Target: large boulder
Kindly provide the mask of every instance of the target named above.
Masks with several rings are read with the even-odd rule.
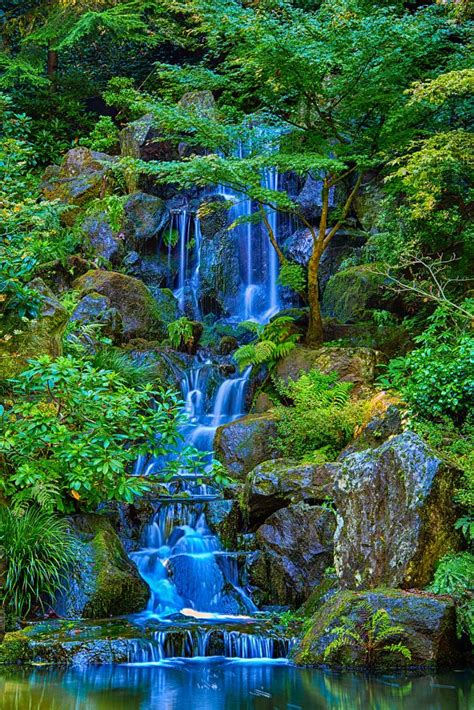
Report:
[[[163,161],[170,161],[178,159],[179,155],[172,141],[164,140],[156,126],[153,114],[147,114],[123,127],[120,136],[121,156],[136,158],[146,161],[154,160]],[[142,187],[146,189],[152,181],[137,176],[135,172],[126,172],[125,179],[129,191],[133,192]]]
[[[115,262],[118,260],[122,250],[123,243],[120,235],[115,233],[105,212],[99,212],[87,216],[81,226],[83,245],[86,251],[91,251],[94,257],[100,257],[106,261]]]
[[[124,232],[129,248],[140,250],[144,243],[153,238],[157,237],[169,220],[169,215],[164,202],[159,197],[141,192],[137,192],[129,196],[124,206],[125,217],[124,226]]]
[[[309,173],[302,188],[295,201],[299,206],[301,212],[305,219],[311,223],[316,222],[319,218],[321,214],[322,204],[322,190],[323,184],[321,178],[316,176],[314,177]]]
[[[324,651],[335,637],[334,628],[347,625],[346,618],[353,621],[364,637],[364,629],[370,621],[372,614],[382,608],[387,611],[392,625],[400,625],[403,629],[402,634],[388,638],[383,645],[399,641],[411,651],[411,661],[400,655],[381,649],[375,655],[375,666],[378,671],[388,671],[407,666],[418,666],[430,668],[451,666],[459,660],[459,647],[456,637],[455,609],[453,601],[447,597],[435,598],[429,595],[382,589],[369,592],[342,591],[334,595],[318,609],[306,626],[307,630],[292,652],[293,659],[297,664],[315,666],[326,663],[340,667],[362,668],[366,666],[366,644],[356,643],[345,646],[338,653],[324,659]]]
[[[76,544],[77,548],[76,562],[68,580],[68,585],[57,601],[57,610],[60,615],[71,618],[102,618],[138,612],[145,608],[149,595],[148,587],[139,574],[135,565],[128,556],[120,540],[109,521],[101,515],[88,514],[74,517],[72,521],[72,531],[77,538]]]
[[[309,463],[299,463],[286,459],[272,459],[257,466],[248,476],[245,483],[243,499],[243,507],[250,527],[258,526],[274,512],[291,504],[302,501],[310,503],[322,502],[332,492],[333,478],[333,469],[331,464],[320,465]]]
[[[269,414],[263,415],[248,415],[236,421],[218,427],[215,437],[214,446],[216,458],[226,467],[231,477],[241,480],[256,466],[262,462],[275,457],[278,453],[276,445],[273,440],[277,433],[275,419]]]
[[[14,377],[27,367],[28,359],[44,355],[56,357],[62,354],[62,339],[68,319],[67,311],[41,279],[36,278],[27,286],[38,293],[41,303],[41,311],[37,318],[28,322],[17,325],[4,335],[0,343],[0,380]]]
[[[356,387],[364,386],[372,384],[377,374],[376,368],[383,362],[384,358],[380,352],[364,347],[349,348],[345,347],[331,347],[309,348],[302,346],[297,346],[288,356],[280,360],[275,369],[275,374],[286,382],[290,379],[296,380],[301,372],[307,372],[312,369],[317,369],[326,374],[336,372],[340,380],[354,383]]]
[[[204,314],[209,313],[226,313],[230,299],[235,299],[239,293],[240,281],[238,246],[234,235],[224,228],[212,237],[202,236],[200,255],[198,301]]]
[[[262,601],[280,605],[299,605],[309,597],[313,588],[321,582],[326,568],[333,564],[333,540],[336,523],[332,512],[322,507],[299,503],[274,512],[256,532],[256,544],[258,549],[249,566],[249,581],[262,591]]]
[[[82,296],[92,293],[97,293],[106,297],[110,301],[110,306],[116,309],[120,314],[122,319],[124,340],[143,337],[164,337],[166,333],[163,320],[151,293],[144,283],[137,279],[118,272],[99,270],[91,270],[74,281],[73,286]]]
[[[44,197],[49,200],[59,200],[70,205],[74,208],[64,213],[63,218],[67,225],[74,224],[78,212],[77,208],[82,206],[91,200],[107,193],[108,187],[107,173],[113,165],[117,159],[104,153],[96,152],[84,147],[70,149],[64,158],[60,167],[52,166],[46,170],[41,187]]]
[[[106,296],[96,292],[92,292],[85,295],[79,302],[72,313],[69,320],[71,324],[76,324],[77,328],[73,326],[73,330],[80,330],[80,326],[97,324],[101,326],[101,334],[111,339],[113,343],[117,344],[122,341],[123,331],[123,326],[121,314],[117,309],[111,305],[110,299]]]
[[[444,554],[457,548],[460,541],[453,528],[458,514],[452,500],[458,481],[458,472],[446,464],[413,432],[407,431],[389,439],[379,447],[347,455],[338,466],[333,494],[338,513],[338,524],[335,540],[335,567],[342,586],[354,589],[369,588],[381,585],[422,588],[430,582],[436,563]]]
[[[386,277],[376,272],[375,264],[368,265],[354,266],[334,274],[329,280],[324,291],[321,306],[321,311],[323,316],[335,318],[342,323],[351,323],[370,319],[370,309],[387,309],[387,302],[383,299],[386,292],[384,287],[387,282]]]

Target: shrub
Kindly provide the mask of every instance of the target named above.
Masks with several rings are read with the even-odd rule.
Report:
[[[472,596],[472,587],[474,575],[474,555],[467,551],[456,554],[445,555],[439,562],[432,582],[428,589],[436,594],[450,594],[456,599],[457,609],[457,618],[458,636],[463,632],[467,633],[472,643],[474,643],[474,600]]]
[[[316,370],[312,370],[295,381],[290,380],[287,384],[276,381],[275,384],[281,396],[288,402],[287,406],[282,404],[276,407],[277,425],[277,444],[288,456],[300,459],[305,458],[322,462],[334,459],[353,436],[356,425],[362,423],[364,405],[350,400],[350,392],[353,387],[352,383],[338,382],[336,373],[326,375]]]
[[[68,530],[67,522],[43,510],[34,507],[16,516],[9,508],[0,507],[0,545],[4,548],[8,565],[5,583],[0,592],[0,597],[6,610],[14,617],[26,617],[37,605],[43,610],[45,604],[51,601],[58,590],[64,587],[66,569],[74,560],[74,541]]]
[[[239,325],[256,334],[257,338],[254,342],[239,347],[233,355],[241,370],[249,366],[267,365],[271,369],[278,360],[288,355],[294,348],[301,335],[293,333],[294,320],[288,316],[279,316],[266,325],[262,325],[252,321],[245,321]]]
[[[181,347],[185,347],[193,341],[193,322],[186,317],[184,316],[172,322],[167,326],[169,343],[173,348],[177,349]]]
[[[179,460],[168,461],[169,455],[180,448],[181,438],[179,427],[183,417],[181,402],[175,392],[148,384],[133,388],[117,371],[96,368],[89,362],[81,358],[61,357],[54,361],[46,355],[30,363],[30,367],[13,382],[14,399],[3,413],[3,424],[0,440],[1,466],[0,489],[18,507],[31,500],[63,512],[79,507],[94,509],[103,500],[123,500],[129,502],[148,487],[150,481],[130,474],[137,455],[147,454],[167,458],[160,476],[169,476],[174,467],[189,465],[200,467],[193,450],[179,451]]]

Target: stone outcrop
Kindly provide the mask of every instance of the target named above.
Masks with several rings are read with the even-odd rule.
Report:
[[[149,595],[148,587],[139,574],[134,564],[127,555],[121,542],[108,519],[98,515],[89,514],[73,517],[72,522],[72,531],[77,538],[77,547],[76,562],[69,578],[67,587],[58,600],[57,607],[59,615],[72,618],[102,618],[138,612],[145,608]]]
[[[354,383],[356,388],[372,384],[377,374],[376,367],[384,361],[384,357],[380,352],[364,347],[349,348],[345,347],[332,347],[310,348],[298,345],[288,356],[279,361],[275,369],[275,374],[286,382],[290,379],[296,380],[300,374],[315,368],[326,374],[336,372],[340,380]]]
[[[166,329],[153,296],[143,282],[133,277],[118,272],[99,270],[91,270],[73,282],[73,287],[83,296],[92,293],[97,293],[108,298],[111,307],[116,309],[120,314],[123,326],[123,336],[124,340],[143,337],[165,337]]]
[[[114,344],[118,344],[122,341],[123,331],[122,317],[119,311],[111,305],[110,299],[106,296],[95,292],[92,292],[87,294],[81,299],[71,315],[70,322],[77,324],[78,328],[82,325],[88,325],[97,324],[101,326],[100,334],[111,339]]]
[[[119,260],[123,247],[123,242],[119,235],[115,233],[105,212],[99,212],[99,213],[88,215],[83,222],[81,227],[83,246],[86,252],[92,252],[93,257],[99,257],[114,264]]]
[[[156,238],[167,223],[169,218],[169,214],[165,204],[159,197],[141,192],[136,192],[128,197],[124,207],[124,233],[128,247],[140,251],[144,244],[151,239]]]
[[[306,600],[314,587],[321,582],[326,568],[332,565],[332,554],[335,520],[333,513],[321,507],[299,503],[274,512],[256,532],[256,543],[257,549],[249,566],[249,582],[261,590],[262,601],[273,604],[297,606]]]
[[[278,452],[273,440],[276,435],[276,424],[271,415],[248,415],[238,420],[221,426],[217,428],[214,444],[216,458],[226,467],[231,477],[244,481],[247,474],[260,463],[276,456]]]
[[[349,618],[356,622],[356,629],[360,627],[363,635],[364,625],[375,611],[383,608],[388,612],[391,624],[402,626],[402,635],[387,639],[385,643],[395,643],[399,641],[411,651],[411,661],[398,654],[382,650],[376,653],[375,666],[378,671],[388,671],[409,666],[419,666],[427,668],[450,667],[459,660],[459,648],[457,640],[454,602],[448,598],[435,598],[429,595],[382,589],[369,592],[344,591],[337,593],[321,606],[306,624],[309,628],[293,650],[293,659],[297,664],[315,666],[325,663],[338,667],[353,668],[366,668],[366,647],[358,642],[344,647],[340,652],[324,659],[324,651],[335,637],[334,629],[347,623],[343,620]]]
[[[61,166],[50,166],[45,172],[41,186],[44,197],[49,200],[59,200],[75,208],[81,207],[91,200],[107,193],[108,187],[107,172],[118,159],[104,153],[93,151],[84,147],[71,149],[64,158]],[[77,217],[78,209],[70,209],[61,216],[66,224],[72,225]]]
[[[246,517],[251,528],[260,524],[276,511],[291,504],[303,501],[311,503],[321,502],[331,494],[333,483],[332,464],[319,465],[309,463],[305,464],[285,459],[272,459],[257,466],[248,476],[245,483],[243,502]]]
[[[413,432],[407,431],[388,440],[379,447],[347,455],[338,466],[333,494],[338,513],[338,525],[335,538],[335,566],[342,586],[354,589],[369,588],[381,585],[424,588],[431,580],[436,562],[446,553],[459,547],[459,539],[453,528],[458,514],[452,499],[459,479],[459,472],[447,465]]]
[[[370,320],[370,309],[387,309],[387,301],[382,299],[386,292],[385,286],[387,281],[386,277],[376,272],[376,264],[355,266],[336,273],[330,278],[324,291],[321,306],[322,316],[335,318],[342,323],[352,323],[365,320]]]

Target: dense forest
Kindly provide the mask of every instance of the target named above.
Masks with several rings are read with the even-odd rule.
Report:
[[[176,657],[290,658],[290,667],[427,672],[468,666],[474,635],[474,338],[472,180],[474,170],[472,8],[468,0],[188,0],[3,0],[0,19],[0,688],[10,664],[68,666],[151,662]],[[288,682],[272,706],[375,707],[370,688],[337,689],[338,705]],[[469,707],[442,703],[429,694],[420,699],[421,707]],[[225,707],[249,707],[234,687]]]

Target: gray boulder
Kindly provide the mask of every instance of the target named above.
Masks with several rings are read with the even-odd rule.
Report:
[[[123,243],[119,235],[115,234],[108,218],[104,212],[87,216],[81,226],[81,231],[83,235],[84,246],[93,252],[95,257],[100,257],[111,262],[117,262],[123,247]]]
[[[260,463],[269,459],[274,458],[277,454],[277,448],[273,440],[276,434],[276,423],[270,414],[264,415],[248,415],[238,420],[219,427],[216,432],[214,443],[216,457],[227,469],[232,477],[243,481],[247,474]]]
[[[331,464],[321,465],[300,463],[285,459],[273,459],[259,465],[250,473],[246,479],[243,498],[245,511],[250,527],[258,526],[275,511],[297,502],[321,502],[331,493],[333,484],[333,468]]]
[[[336,523],[333,513],[321,507],[299,503],[274,512],[256,532],[256,544],[258,549],[249,566],[249,582],[261,590],[262,594],[261,600],[267,603],[296,606],[304,602],[309,596],[313,588],[321,582],[326,568],[333,563],[333,540]]]
[[[169,215],[164,202],[159,197],[141,192],[137,192],[129,196],[124,207],[125,216],[124,225],[124,231],[127,243],[130,248],[140,250],[144,243],[151,239],[156,237],[162,231],[169,219]]]
[[[460,477],[458,471],[447,465],[413,432],[407,431],[388,440],[378,448],[349,454],[338,467],[333,494],[338,513],[338,525],[335,538],[335,567],[342,586],[353,589],[371,588],[381,585],[423,588],[430,582],[437,561],[445,554],[459,547],[459,536],[453,529],[458,514],[452,498]]]
[[[116,344],[121,342],[123,330],[123,325],[121,316],[118,310],[112,306],[108,297],[95,292],[86,295],[81,299],[71,315],[69,321],[78,325],[100,324],[101,328],[101,334],[109,338]]]

